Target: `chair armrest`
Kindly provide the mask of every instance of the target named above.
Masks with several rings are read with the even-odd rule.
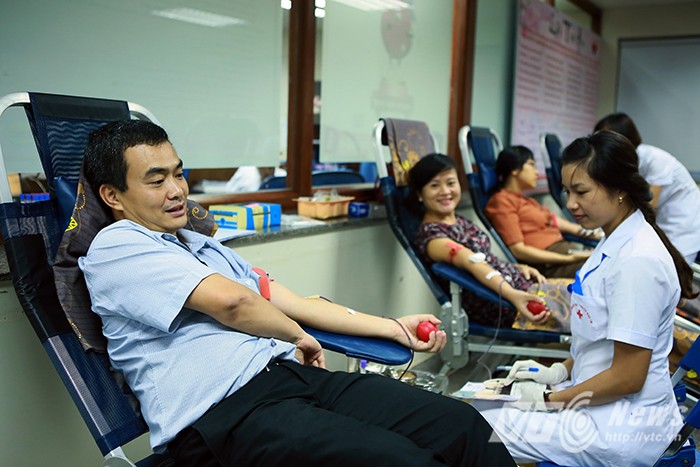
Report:
[[[693,272],[694,278],[695,280],[699,280],[700,278],[700,263],[699,265],[696,258],[696,263],[695,261],[692,265],[691,263],[691,268]]]
[[[503,340],[521,343],[570,343],[570,335],[557,332],[538,330],[524,330],[508,328],[498,328],[491,326],[486,326],[469,322],[469,334],[487,337],[493,337],[497,334]],[[432,266],[433,272],[439,277],[450,281],[482,298],[497,304],[499,300],[499,295],[477,281],[471,274],[457,267],[443,263],[437,263]],[[512,304],[506,300],[502,300],[503,307],[513,308]]]
[[[351,358],[365,359],[377,363],[389,365],[400,365],[409,362],[411,358],[411,350],[396,342],[378,338],[363,337],[347,335],[314,329],[303,326],[304,330],[318,341],[324,349],[341,353]]]
[[[567,241],[579,243],[585,246],[595,248],[599,242],[598,240],[587,238],[585,238],[570,234],[562,234],[563,238]]]
[[[432,271],[439,277],[455,283],[464,289],[482,298],[498,304],[499,298],[498,294],[482,284],[468,272],[454,266],[444,263],[435,263],[432,267]],[[503,299],[503,305],[511,308],[514,306],[509,302]]]

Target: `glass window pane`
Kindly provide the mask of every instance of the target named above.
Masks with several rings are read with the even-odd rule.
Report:
[[[380,117],[388,117],[426,121],[436,136],[441,149],[445,150],[449,116],[450,72],[453,1],[448,0],[327,0],[323,22],[322,39],[320,137],[320,162],[374,161],[371,137],[373,126]]]
[[[512,71],[514,56],[514,33],[516,10],[510,2],[496,2],[489,0],[478,1],[474,58],[471,121],[474,126],[489,127],[501,137],[507,138],[510,125],[512,86]],[[507,139],[503,143],[509,144]]]
[[[21,91],[32,91],[122,99],[140,103],[152,111],[165,127],[188,168],[236,167],[245,165],[276,166],[286,141],[281,141],[282,111],[287,106],[281,104],[282,12],[279,2],[251,0],[187,0],[175,3],[164,0],[24,0],[20,2],[4,2],[0,19],[0,95]],[[35,161],[35,150],[20,111],[9,116],[10,122],[0,126],[4,152],[10,160],[8,170],[13,171],[34,171],[24,161]]]

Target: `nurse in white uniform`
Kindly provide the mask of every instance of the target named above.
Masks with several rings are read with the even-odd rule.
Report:
[[[664,231],[674,245],[683,255],[690,264],[694,263],[700,247],[700,218],[697,214],[700,209],[700,190],[685,166],[668,152],[654,146],[642,143],[642,139],[632,119],[624,113],[614,113],[603,118],[596,125],[595,130],[611,130],[626,136],[636,148],[639,159],[639,172],[650,185],[653,197],[650,204],[657,209],[657,223]]]
[[[586,138],[579,138],[564,150],[562,176],[568,195],[567,206],[581,225],[587,229],[602,228],[606,235],[579,272],[572,287],[571,328],[572,335],[571,358],[548,367],[531,360],[516,362],[508,377],[556,385],[570,379],[571,385],[548,392],[525,388],[520,402],[504,406],[476,404],[518,462],[552,461],[560,465],[651,466],[665,448],[682,423],[670,382],[667,358],[672,346],[674,312],[680,298],[692,296],[692,270],[655,223],[653,210],[648,202],[648,185],[638,172],[637,155],[629,140],[613,132],[603,131]]]

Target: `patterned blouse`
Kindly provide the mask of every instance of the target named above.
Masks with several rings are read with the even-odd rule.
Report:
[[[457,215],[457,221],[453,225],[435,222],[423,223],[419,228],[414,241],[424,260],[429,264],[434,263],[428,257],[426,251],[427,245],[431,240],[439,238],[449,238],[474,252],[480,252],[486,255],[486,260],[489,265],[504,276],[510,276],[514,287],[520,290],[527,290],[532,284],[514,264],[501,260],[491,253],[490,240],[486,233],[473,223],[462,216]],[[476,296],[465,290],[462,294],[462,305],[473,322],[484,325],[493,326],[498,325],[499,304]],[[516,312],[509,308],[503,307],[500,326],[511,327],[515,319]],[[446,291],[449,287],[446,280],[442,285]]]

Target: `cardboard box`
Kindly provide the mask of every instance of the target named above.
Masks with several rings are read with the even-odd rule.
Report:
[[[281,221],[281,205],[269,203],[252,203],[243,205],[237,204],[211,205],[209,209],[218,225],[224,228],[244,230],[257,230],[280,225]]]
[[[11,193],[12,197],[18,197],[22,193],[21,184],[20,173],[11,173],[7,175]]]
[[[314,201],[309,197],[301,197],[296,200],[298,203],[298,214],[302,216],[320,219],[324,219],[348,215],[348,210],[350,202],[355,197],[343,196],[338,197],[328,201]]]

